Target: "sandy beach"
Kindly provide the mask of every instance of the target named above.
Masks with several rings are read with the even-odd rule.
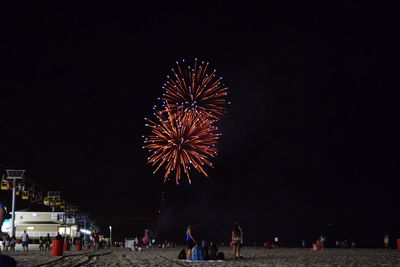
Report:
[[[19,266],[138,266],[142,267],[149,266],[213,266],[217,267],[234,266],[244,267],[245,266],[280,266],[284,267],[293,266],[388,266],[400,266],[400,250],[369,249],[327,249],[323,251],[313,251],[310,249],[289,249],[285,248],[269,250],[265,250],[261,248],[243,248],[243,253],[244,259],[237,261],[233,260],[231,251],[228,247],[219,249],[224,252],[226,256],[226,260],[222,262],[198,262],[194,263],[177,260],[177,256],[181,248],[169,249],[153,249],[132,252],[125,248],[114,248],[112,249],[104,249],[96,252],[92,251],[72,251],[64,253],[64,256],[58,257],[51,256],[49,252],[43,252],[35,250],[27,252],[18,251],[14,252],[2,252],[2,254],[10,255],[16,259]]]

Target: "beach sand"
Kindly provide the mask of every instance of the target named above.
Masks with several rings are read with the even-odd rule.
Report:
[[[2,252],[2,254],[10,255],[16,259],[19,266],[137,266],[141,267],[150,266],[213,266],[217,267],[234,266],[244,267],[245,266],[279,266],[283,267],[296,266],[333,266],[337,267],[342,266],[400,266],[400,250],[368,249],[327,249],[323,251],[313,251],[310,249],[293,249],[285,248],[266,250],[259,248],[243,248],[242,254],[245,258],[235,262],[230,248],[220,248],[226,256],[226,260],[222,262],[198,262],[194,263],[177,260],[177,255],[182,248],[166,249],[160,249],[156,248],[142,251],[136,251],[132,252],[125,248],[115,248],[111,249],[103,249],[97,252],[89,251],[83,251],[79,252],[75,251],[67,252],[61,257],[52,257],[50,252],[31,251],[27,252],[18,251],[14,252]]]

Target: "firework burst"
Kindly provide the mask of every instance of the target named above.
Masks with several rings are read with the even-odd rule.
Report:
[[[216,121],[208,118],[194,117],[188,113],[175,110],[173,114],[168,104],[165,104],[162,110],[156,110],[154,114],[156,118],[155,121],[145,118],[147,127],[151,128],[151,133],[144,140],[145,144],[143,148],[147,148],[152,155],[148,158],[148,162],[156,167],[154,173],[158,171],[163,165],[165,169],[164,181],[166,181],[171,173],[175,172],[176,184],[181,179],[181,175],[185,175],[190,183],[190,171],[192,166],[198,171],[208,176],[204,168],[206,164],[212,168],[212,164],[209,159],[217,154],[217,149],[215,146],[220,136],[217,132],[217,127],[212,124]]]
[[[167,102],[172,113],[181,112],[188,114],[194,118],[200,117],[203,118],[218,119],[223,115],[228,87],[222,83],[222,77],[216,78],[216,70],[210,71],[209,68],[209,63],[202,62],[200,63],[195,59],[193,66],[187,65],[184,60],[180,63],[176,62],[177,67],[172,69],[172,76],[167,76],[167,80],[164,84],[163,88],[165,91],[161,99]]]

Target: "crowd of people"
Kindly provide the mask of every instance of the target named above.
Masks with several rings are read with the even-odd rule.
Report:
[[[15,251],[15,246],[17,242],[15,236],[10,237],[10,235],[9,234],[5,234],[3,237],[2,246],[4,251]]]
[[[22,244],[23,251],[28,251],[29,245],[31,241],[26,229],[18,239],[14,236],[11,236],[7,233],[2,233],[1,230],[6,213],[5,208],[0,200],[0,239],[4,251],[15,251],[16,244]],[[83,249],[87,250],[92,249],[97,250],[103,247],[110,246],[105,239],[101,239],[97,233],[90,234],[83,234],[79,237],[72,240],[64,236],[62,236],[58,232],[54,239],[57,240],[63,240],[69,244],[70,246],[74,243],[81,242],[79,243],[83,245]],[[39,240],[39,251],[51,250],[52,239],[48,232],[46,237],[40,236],[38,242]]]
[[[224,260],[225,256],[223,252],[219,252],[216,244],[213,240],[209,243],[205,240],[201,240],[198,235],[197,228],[198,230],[199,226],[195,224],[190,223],[186,230],[186,235],[187,251],[183,250],[179,253],[178,258],[196,261],[207,260]],[[230,245],[233,251],[234,259],[239,260],[242,258],[241,253],[241,248],[243,244],[243,232],[240,226],[235,222],[232,227]]]
[[[79,242],[81,243],[84,250],[90,250],[92,249],[96,251],[109,245],[105,239],[101,239],[98,234],[95,233],[91,235],[86,234],[78,238],[72,240],[63,236],[58,233],[54,239],[57,240],[62,240],[72,246],[73,243],[76,244]],[[15,251],[16,244],[22,244],[23,251],[28,251],[30,239],[28,234],[25,229],[20,238],[16,240],[15,236],[10,237],[10,234],[3,234],[2,239],[2,243],[3,251]],[[40,236],[39,239],[39,250],[44,251],[51,250],[52,240],[53,240],[48,233],[46,237]]]
[[[23,251],[28,251],[28,246],[29,236],[26,232],[26,230],[25,229],[23,234],[22,234],[20,239],[16,239],[16,237],[15,236],[11,236],[7,233],[3,233],[2,236],[2,241],[3,251],[15,251],[15,248],[16,244],[21,243],[22,243]]]
[[[355,240],[349,241],[346,239],[342,240],[336,240],[333,245],[332,243],[330,247],[336,248],[340,248],[344,249],[349,248],[356,248],[356,244]],[[324,250],[324,248],[326,248],[327,243],[326,236],[322,235],[314,242],[312,242],[312,249],[315,250]],[[388,249],[390,248],[389,235],[385,234],[383,238],[383,242],[384,248]],[[305,240],[303,237],[302,242],[302,247],[306,249],[307,245]]]
[[[107,244],[106,240],[101,238],[100,237],[97,233],[91,234],[93,235],[86,234],[82,236],[81,235],[80,242],[84,241],[83,242],[83,249],[85,250],[89,250],[93,248],[96,251],[107,246],[110,246],[110,244]]]
[[[181,250],[178,256],[178,259],[185,260],[199,261],[206,260],[224,260],[225,256],[223,252],[219,250],[215,241],[208,242],[202,238],[199,230],[200,226],[198,224],[190,223],[186,229],[186,242],[187,248]],[[177,243],[166,240],[157,244],[155,239],[151,237],[151,233],[147,228],[142,239],[137,237],[132,240],[130,240],[129,247],[132,251],[141,251],[146,248],[156,247],[161,248],[175,248]],[[241,253],[241,248],[243,245],[243,232],[240,226],[235,222],[232,227],[230,242],[230,245],[232,249],[235,260],[239,260],[242,258]]]

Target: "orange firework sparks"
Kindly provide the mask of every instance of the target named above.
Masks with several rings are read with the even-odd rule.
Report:
[[[192,67],[187,65],[186,65],[184,59],[181,64],[176,62],[178,68],[172,69],[173,75],[171,76],[167,76],[168,79],[162,88],[166,91],[161,99],[167,102],[172,112],[172,113],[179,112],[189,113],[193,117],[207,117],[213,119],[218,119],[224,114],[224,105],[228,87],[221,83],[222,77],[218,78],[216,77],[215,70],[209,72],[209,63],[198,63],[196,58]]]
[[[156,117],[155,121],[145,118],[146,122],[146,126],[151,128],[151,133],[145,139],[145,144],[143,148],[148,148],[152,155],[148,158],[148,162],[156,167],[154,173],[158,171],[164,164],[165,170],[164,180],[167,180],[171,172],[175,172],[176,183],[178,183],[184,173],[191,183],[189,171],[192,165],[198,171],[208,176],[203,165],[213,166],[209,159],[217,154],[217,149],[215,146],[220,136],[217,132],[218,128],[212,124],[216,121],[206,118],[193,118],[193,116],[177,111],[173,114],[167,103],[165,109],[154,113]]]

